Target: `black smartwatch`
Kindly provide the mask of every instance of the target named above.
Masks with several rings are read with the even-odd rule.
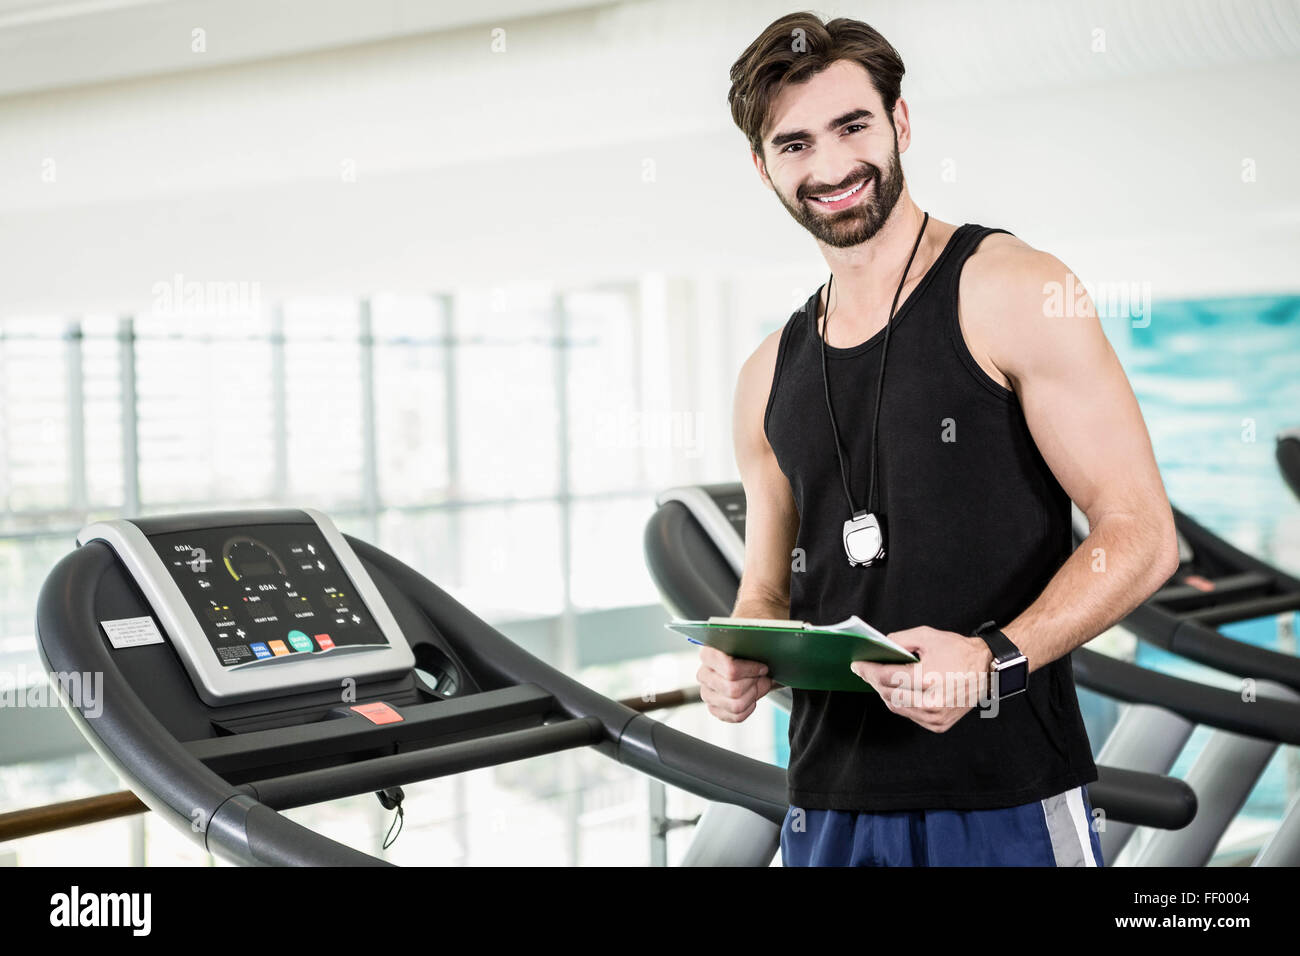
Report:
[[[997,675],[991,690],[995,691],[996,699],[1003,700],[1027,690],[1028,664],[1027,658],[1005,634],[997,628],[995,621],[988,621],[981,625],[974,631],[972,636],[980,637],[986,643],[993,655],[992,673]]]

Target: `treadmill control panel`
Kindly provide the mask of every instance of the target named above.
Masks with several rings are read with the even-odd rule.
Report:
[[[410,674],[416,665],[413,650],[365,562],[328,516],[312,507],[201,512],[96,521],[81,529],[77,537],[78,547],[99,541],[113,550],[148,604],[163,639],[169,640],[204,703],[215,706],[332,688],[345,695],[353,692],[358,682]],[[147,642],[115,640],[110,630],[122,622],[100,621],[116,653],[129,654]]]
[[[213,528],[149,535],[149,540],[194,615],[218,663],[225,669],[265,664],[312,655],[385,647],[390,645],[316,524]]]

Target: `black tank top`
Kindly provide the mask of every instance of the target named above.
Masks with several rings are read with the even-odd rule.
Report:
[[[817,316],[820,289],[789,320],[782,333],[764,421],[766,436],[791,487],[799,516],[797,542],[805,565],[791,574],[791,618],[831,624],[856,614],[884,632],[925,625],[966,635],[988,619],[1005,626],[1034,601],[1072,551],[1069,500],[1032,440],[1017,397],[983,372],[967,348],[958,321],[958,282],[962,266],[985,236],[1001,229],[962,225],[893,317],[879,423],[877,505],[885,524],[885,560],[868,567],[850,567],[842,543],[843,522],[849,517],[826,404]],[[1030,673],[1027,692],[1002,701],[999,716],[984,719],[973,709],[941,735],[889,711],[876,693],[794,691],[790,729],[789,800],[796,807],[839,810],[982,809],[1024,804],[1093,781],[1097,775],[1066,656]],[[866,507],[872,422],[884,330],[852,348],[827,347],[827,375],[855,507]]]

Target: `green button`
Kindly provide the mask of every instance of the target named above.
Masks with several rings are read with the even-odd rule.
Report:
[[[287,638],[292,648],[298,652],[311,652],[314,648],[310,637],[303,632],[298,630],[293,630],[288,633]]]

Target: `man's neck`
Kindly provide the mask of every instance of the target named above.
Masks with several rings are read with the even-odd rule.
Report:
[[[868,241],[852,248],[838,248],[819,243],[834,279],[831,291],[831,304],[836,320],[879,325],[887,315],[925,215],[905,192],[879,232]],[[907,278],[912,281],[923,271],[917,267],[930,260],[923,242]],[[823,290],[821,315],[825,315],[826,291]],[[932,238],[928,228],[926,239]],[[880,321],[873,318],[881,313]]]

